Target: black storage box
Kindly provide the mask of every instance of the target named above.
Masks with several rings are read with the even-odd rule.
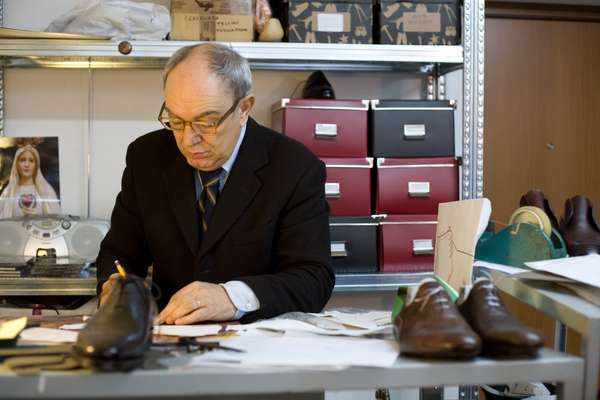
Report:
[[[410,45],[456,45],[460,44],[461,24],[460,4],[459,0],[427,0],[399,1],[381,0],[376,10],[378,22],[378,43],[385,44]]]
[[[372,157],[427,157],[454,156],[455,149],[454,126],[454,101],[444,100],[429,101],[417,100],[372,100],[370,121],[372,136]]]
[[[286,0],[284,2],[282,19],[286,40],[290,42],[369,44],[373,43],[373,0],[328,0],[320,1]]]
[[[370,217],[330,217],[330,230],[332,262],[336,274],[361,273],[372,273],[378,271],[377,244],[377,232],[378,222]]]

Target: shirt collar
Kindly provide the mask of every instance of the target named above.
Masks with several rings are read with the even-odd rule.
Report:
[[[224,171],[220,176],[219,190],[223,190],[222,189],[229,174],[230,170],[231,170],[236,159],[242,142],[244,138],[246,129],[246,124],[241,129],[237,142],[229,158],[221,167]],[[196,169],[194,176],[197,197],[199,196],[203,188],[199,170]]]

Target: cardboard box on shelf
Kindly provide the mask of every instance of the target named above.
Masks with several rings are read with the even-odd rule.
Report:
[[[322,1],[290,0],[285,0],[283,4],[282,18],[286,33],[287,41],[292,42],[321,43],[369,44],[373,42],[372,32],[373,20],[373,0],[326,0]]]
[[[252,4],[252,0],[218,0],[210,1],[188,0],[171,0],[171,12],[172,26],[170,36],[171,40],[229,41],[238,42],[253,41],[254,35]]]
[[[410,45],[460,45],[460,32],[461,28],[460,21],[460,0],[405,0],[401,1],[389,0],[381,0],[378,13],[379,27],[377,31],[378,43],[385,44]]]

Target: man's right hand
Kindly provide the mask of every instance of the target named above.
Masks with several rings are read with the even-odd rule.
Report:
[[[105,281],[102,286],[102,290],[100,294],[100,306],[102,306],[108,297],[116,280],[120,275],[119,273],[114,273],[109,276],[108,280]]]

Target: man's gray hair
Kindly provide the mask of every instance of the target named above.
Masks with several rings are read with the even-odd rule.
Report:
[[[163,84],[166,84],[168,76],[173,69],[191,55],[198,51],[202,53],[205,57],[205,61],[209,69],[219,78],[229,85],[235,99],[238,99],[246,96],[250,93],[252,85],[252,79],[250,67],[248,61],[238,53],[229,47],[218,43],[203,43],[184,47],[176,51],[167,62],[163,71]]]

